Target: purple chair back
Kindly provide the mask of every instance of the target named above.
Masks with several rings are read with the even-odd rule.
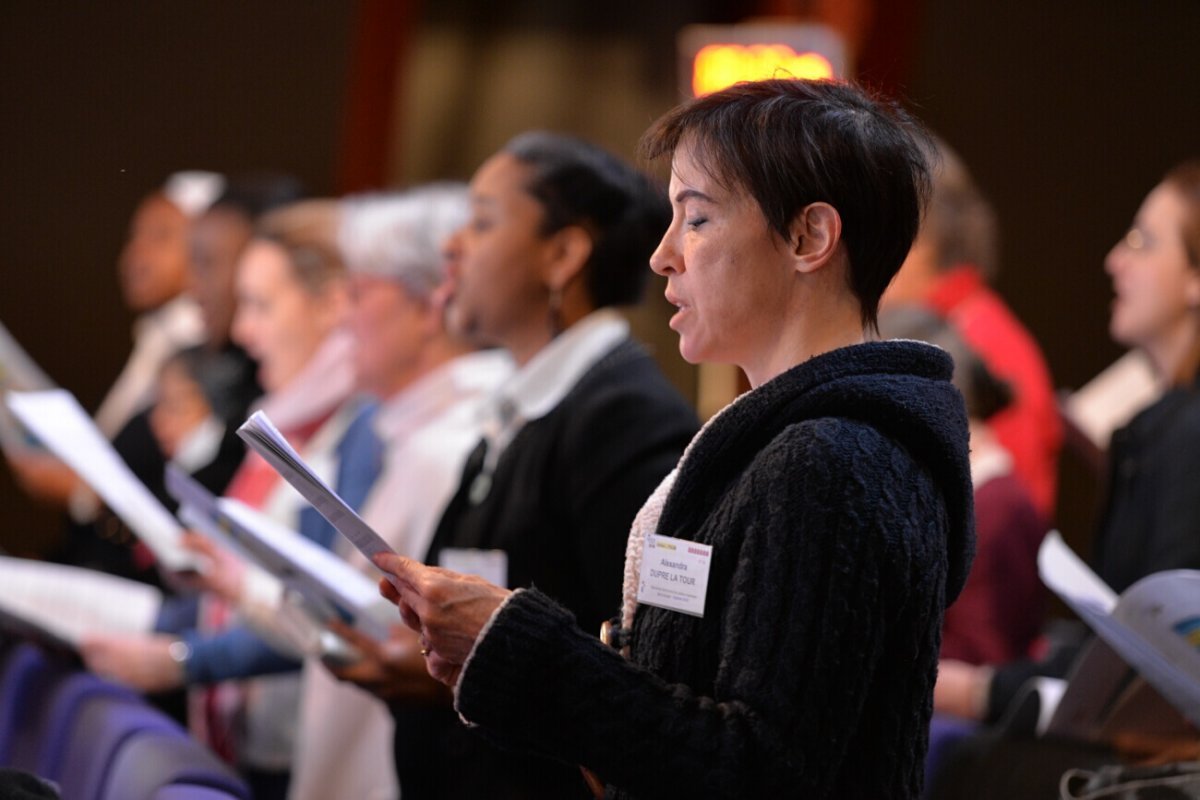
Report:
[[[45,654],[39,647],[27,642],[8,645],[0,670],[0,764],[31,771],[36,769],[42,738],[47,722],[45,698],[64,677],[69,667],[61,659]]]
[[[233,794],[209,787],[186,784],[173,784],[162,787],[152,795],[151,800],[241,800],[246,796]]]
[[[134,737],[147,735],[170,736],[186,740],[186,734],[174,722],[139,698],[132,702],[126,696],[98,694],[85,701],[77,713],[58,776],[49,776],[59,781],[63,797],[81,800],[95,800],[101,797],[117,753]]]
[[[939,769],[947,756],[959,741],[975,731],[979,726],[978,722],[950,715],[935,713],[931,721],[929,743],[925,761],[925,796],[928,797]]]
[[[129,738],[113,759],[104,789],[98,800],[149,800],[162,797],[167,786],[178,792],[193,791],[185,796],[200,797],[210,796],[251,800],[249,789],[231,769],[197,741],[186,736],[165,736],[159,733],[144,733]],[[195,794],[201,789],[218,793],[214,795]]]
[[[251,800],[249,789],[236,774],[174,722],[132,691],[99,678],[31,644],[0,637],[0,765],[20,768],[58,783],[63,797],[73,800]]]
[[[91,701],[106,697],[110,702],[131,705],[145,705],[141,697],[130,690],[107,681],[87,672],[74,672],[54,686],[48,696],[40,698],[45,707],[45,725],[40,737],[41,745],[36,764],[32,769],[35,773],[56,781],[61,779],[67,764],[72,740],[78,729],[78,717]]]

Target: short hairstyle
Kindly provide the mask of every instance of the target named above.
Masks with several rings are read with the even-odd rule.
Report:
[[[650,160],[672,155],[679,146],[686,145],[715,181],[729,189],[744,189],[757,203],[771,228],[787,241],[796,215],[813,202],[827,202],[839,212],[849,263],[848,284],[859,302],[864,328],[875,327],[879,298],[907,255],[916,234],[929,185],[929,165],[922,142],[928,137],[918,123],[898,106],[848,82],[774,79],[738,84],[684,103],[657,120],[642,138],[641,153]]]
[[[990,281],[996,277],[999,259],[998,228],[994,209],[977,185],[959,155],[938,137],[932,137],[931,159],[934,163],[930,198],[922,224],[923,234],[932,245],[938,271],[945,271],[964,264],[974,266]]]
[[[403,192],[360,195],[344,199],[338,238],[339,245],[349,272],[386,277],[400,282],[409,294],[422,300],[426,299],[445,278],[443,247],[449,237],[467,222],[470,212],[468,191],[465,184],[445,182],[426,185]]]
[[[1163,183],[1178,191],[1184,200],[1187,208],[1181,234],[1189,263],[1195,268],[1200,269],[1200,159],[1191,159],[1178,164],[1169,170],[1163,179]]]
[[[345,267],[336,243],[340,206],[338,201],[329,199],[303,201],[279,208],[264,215],[256,226],[254,238],[277,244],[284,250],[295,278],[310,293],[317,294],[324,290],[332,281],[344,277]]]
[[[573,137],[534,130],[520,135],[509,141],[502,150],[531,170],[525,189],[543,208],[542,234],[547,235],[576,224],[585,230],[592,239],[592,252],[583,270],[590,299],[597,308],[638,302],[650,271],[649,259],[670,222],[670,208],[661,187],[637,169],[595,145]]]

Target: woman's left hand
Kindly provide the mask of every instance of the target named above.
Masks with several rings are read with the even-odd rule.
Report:
[[[339,679],[353,683],[390,703],[449,705],[450,698],[445,686],[433,680],[428,674],[415,633],[400,625],[393,626],[389,638],[380,642],[341,622],[333,621],[329,623],[330,631],[352,646],[359,656],[355,659],[323,658],[326,667]]]
[[[67,507],[73,494],[81,484],[80,480],[73,470],[57,458],[47,453],[32,451],[19,451],[5,454],[16,483],[27,493],[38,501],[62,508]]]
[[[374,560],[376,565],[396,580],[381,579],[381,594],[399,607],[401,615],[407,625],[420,634],[421,647],[430,676],[451,687],[456,683],[463,666],[484,626],[511,592],[477,577],[464,575],[438,567],[429,567],[411,559],[392,554],[379,554]]]

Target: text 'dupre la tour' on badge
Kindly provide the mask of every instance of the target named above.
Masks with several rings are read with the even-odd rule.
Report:
[[[676,538],[651,534],[646,539],[641,564],[637,602],[699,617],[703,616],[713,546]]]

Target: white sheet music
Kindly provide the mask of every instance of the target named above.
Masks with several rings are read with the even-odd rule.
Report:
[[[59,389],[39,392],[11,392],[6,395],[7,405],[14,414],[44,445],[78,474],[149,548],[164,567],[178,571],[198,568],[200,561],[196,555],[183,549],[180,543],[183,527],[135,476],[69,392]]]
[[[338,556],[264,514],[236,500],[218,499],[218,520],[222,529],[252,555],[257,562],[288,586],[298,591],[310,601],[314,610],[327,618],[330,605],[349,615],[354,626],[380,640],[387,639],[388,625],[398,620],[395,609],[382,598],[375,583]]]
[[[149,633],[153,628],[163,598],[159,590],[151,586],[87,569],[10,557],[0,557],[0,613],[16,619],[49,636],[51,640],[76,648],[86,633]]]
[[[1038,553],[1038,564],[1039,574],[1045,585],[1073,606],[1077,602],[1083,602],[1106,614],[1111,613],[1117,602],[1117,595],[1066,545],[1058,531],[1050,531],[1045,537]]]
[[[1039,571],[1046,585],[1058,594],[1099,636],[1077,663],[1047,728],[1050,733],[1104,741],[1118,731],[1129,730],[1160,736],[1189,734],[1189,725],[1200,727],[1200,572],[1192,570],[1165,570],[1142,578],[1118,596],[1069,549],[1056,532],[1049,533],[1039,552]]]
[[[20,346],[4,325],[0,322],[0,395],[12,391],[40,391],[54,388],[55,384]],[[0,407],[0,447],[7,451],[18,451],[35,447],[23,427],[11,415],[6,407]]]
[[[169,467],[166,476],[167,489],[180,503],[180,517],[194,529],[220,546],[232,550],[249,562],[260,566],[285,586],[298,592],[308,603],[302,613],[321,624],[331,618],[349,619],[353,625],[369,635],[381,640],[386,638],[389,626],[397,621],[395,609],[379,595],[377,585],[340,557],[270,517],[236,500],[217,497],[182,471]]]
[[[320,513],[370,561],[376,554],[396,552],[375,531],[306,464],[262,411],[256,411],[238,430],[239,436],[260,455]]]

